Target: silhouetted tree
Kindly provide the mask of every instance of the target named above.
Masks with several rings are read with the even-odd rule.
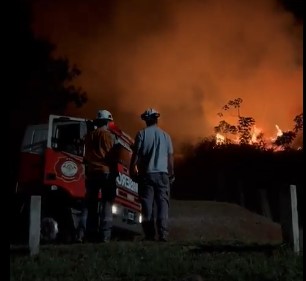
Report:
[[[267,150],[267,142],[265,141],[264,134],[265,133],[261,132],[256,136],[256,142],[252,144],[255,146],[255,147],[261,150]]]
[[[226,134],[230,133],[231,134],[236,134],[238,131],[236,126],[230,124],[224,120],[223,120],[219,122],[219,125],[214,128],[216,133]]]
[[[302,0],[279,0],[287,10],[291,11],[294,15],[298,21],[303,21],[303,17],[304,13],[303,14],[304,8],[304,1]]]
[[[68,58],[54,58],[53,53],[56,46],[44,39],[36,37],[31,30],[31,2],[26,0],[20,0],[16,6],[14,15],[16,24],[16,29],[14,33],[15,41],[16,51],[12,60],[13,76],[11,80],[14,82],[8,92],[9,102],[9,123],[11,139],[10,146],[12,166],[13,171],[16,167],[17,159],[21,140],[25,127],[29,124],[33,124],[47,121],[49,113],[61,114],[65,114],[68,104],[73,103],[78,107],[82,106],[87,100],[86,93],[80,88],[75,87],[72,83],[82,72],[75,66],[70,64]]]
[[[303,130],[303,113],[302,113],[298,115],[294,118],[295,125],[293,130],[295,133],[299,133],[298,132]]]
[[[290,131],[283,132],[281,136],[278,136],[274,142],[275,143],[273,144],[286,150],[290,149],[293,142],[297,135],[300,131],[303,131],[303,113],[301,113],[294,118],[294,126],[293,130],[288,130]]]
[[[244,101],[240,98],[235,98],[237,99],[231,100],[225,105],[221,108],[225,111],[229,110],[232,108],[237,109],[237,113],[238,123],[237,125],[232,125],[227,122],[223,120],[219,122],[218,126],[215,127],[215,132],[225,134],[229,133],[234,135],[238,133],[239,135],[239,140],[240,144],[249,144],[251,140],[252,136],[251,131],[253,127],[255,124],[255,119],[251,117],[249,117],[241,116],[240,111],[241,103]],[[217,114],[221,117],[223,117],[223,113],[221,112]]]
[[[35,123],[45,121],[47,116],[52,113],[64,114],[69,103],[74,103],[77,107],[82,106],[87,100],[86,94],[82,89],[74,87],[72,81],[82,73],[75,65],[70,65],[68,58],[55,58],[53,55],[55,48],[53,44],[44,39],[36,37],[31,30],[31,12],[30,1],[19,1],[19,5],[16,9],[18,20],[18,28],[16,32],[16,43],[19,46],[15,61],[16,63],[14,75],[14,79],[16,87],[12,93],[10,107],[14,122],[17,116],[22,116],[22,120],[26,123]]]
[[[280,136],[278,136],[274,142],[275,145],[283,148],[284,149],[289,149],[292,142],[296,136],[296,133],[292,131],[285,131],[287,132],[282,132],[284,133]]]
[[[245,117],[239,116],[238,119],[238,129],[240,144],[249,144],[251,141],[252,137],[251,132],[252,128],[255,124],[255,119],[251,117]]]

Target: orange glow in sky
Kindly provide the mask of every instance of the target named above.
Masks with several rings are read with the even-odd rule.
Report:
[[[221,119],[217,114],[228,101],[239,97],[243,99],[241,110],[241,116],[252,116],[265,134],[275,135],[275,123],[285,130],[292,130],[294,117],[303,111],[302,106],[303,85],[302,78],[302,26],[296,24],[293,15],[281,8],[275,0],[185,0],[176,1],[166,0],[144,1],[140,0],[120,1],[98,1],[94,0],[82,1],[38,1],[34,7],[34,29],[37,34],[46,37],[57,45],[56,56],[66,56],[82,70],[82,75],[75,83],[87,91],[89,102],[81,109],[70,108],[71,114],[93,118],[97,109],[104,108],[110,110],[118,124],[132,135],[144,125],[138,116],[148,107],[154,107],[161,112],[160,126],[168,130],[176,141],[188,139],[194,140],[214,134],[214,128]]]

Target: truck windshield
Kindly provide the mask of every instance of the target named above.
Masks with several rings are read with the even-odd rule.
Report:
[[[53,125],[53,133],[51,145],[54,149],[65,152],[75,155],[79,156],[83,156],[84,148],[83,136],[81,126],[82,122],[78,121],[55,121]]]

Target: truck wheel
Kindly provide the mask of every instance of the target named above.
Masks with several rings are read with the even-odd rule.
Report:
[[[58,223],[51,217],[44,217],[41,221],[41,238],[42,242],[54,242],[56,239],[58,235],[59,230],[58,227]]]

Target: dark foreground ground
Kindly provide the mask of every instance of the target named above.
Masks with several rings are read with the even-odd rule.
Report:
[[[183,240],[194,241],[216,241],[214,240],[230,241],[237,240],[241,242],[265,244],[270,243],[282,243],[282,239],[281,226],[265,217],[249,211],[246,209],[234,204],[210,201],[190,201],[172,200],[170,203],[170,216],[169,220],[170,228],[170,239],[177,241]]]
[[[275,248],[265,245],[258,246],[253,245],[223,244],[219,242],[207,244],[192,242],[170,242],[166,243],[152,242],[130,242],[116,241],[108,244],[63,245],[43,246],[38,256],[32,258],[16,249],[11,250],[10,280],[36,281],[40,280],[51,281],[55,280],[70,281],[98,280],[113,281],[121,280],[130,281],[198,280],[213,281],[222,280],[237,281],[270,281],[274,280],[289,281],[296,281],[303,280],[303,256],[294,255],[281,246]]]
[[[248,281],[298,281],[303,279],[303,255],[294,255],[282,243],[281,229],[279,224],[274,223],[264,217],[257,215],[233,204],[199,201],[172,201],[170,208],[170,242],[164,243],[155,242],[125,241],[113,241],[109,244],[57,245],[49,245],[41,246],[39,255],[35,257],[29,257],[26,251],[16,246],[11,246],[10,265],[10,280],[36,281],[40,280],[51,281],[55,280],[70,281],[96,280],[107,281],[113,280],[136,281],[196,280],[215,281],[219,280]]]

